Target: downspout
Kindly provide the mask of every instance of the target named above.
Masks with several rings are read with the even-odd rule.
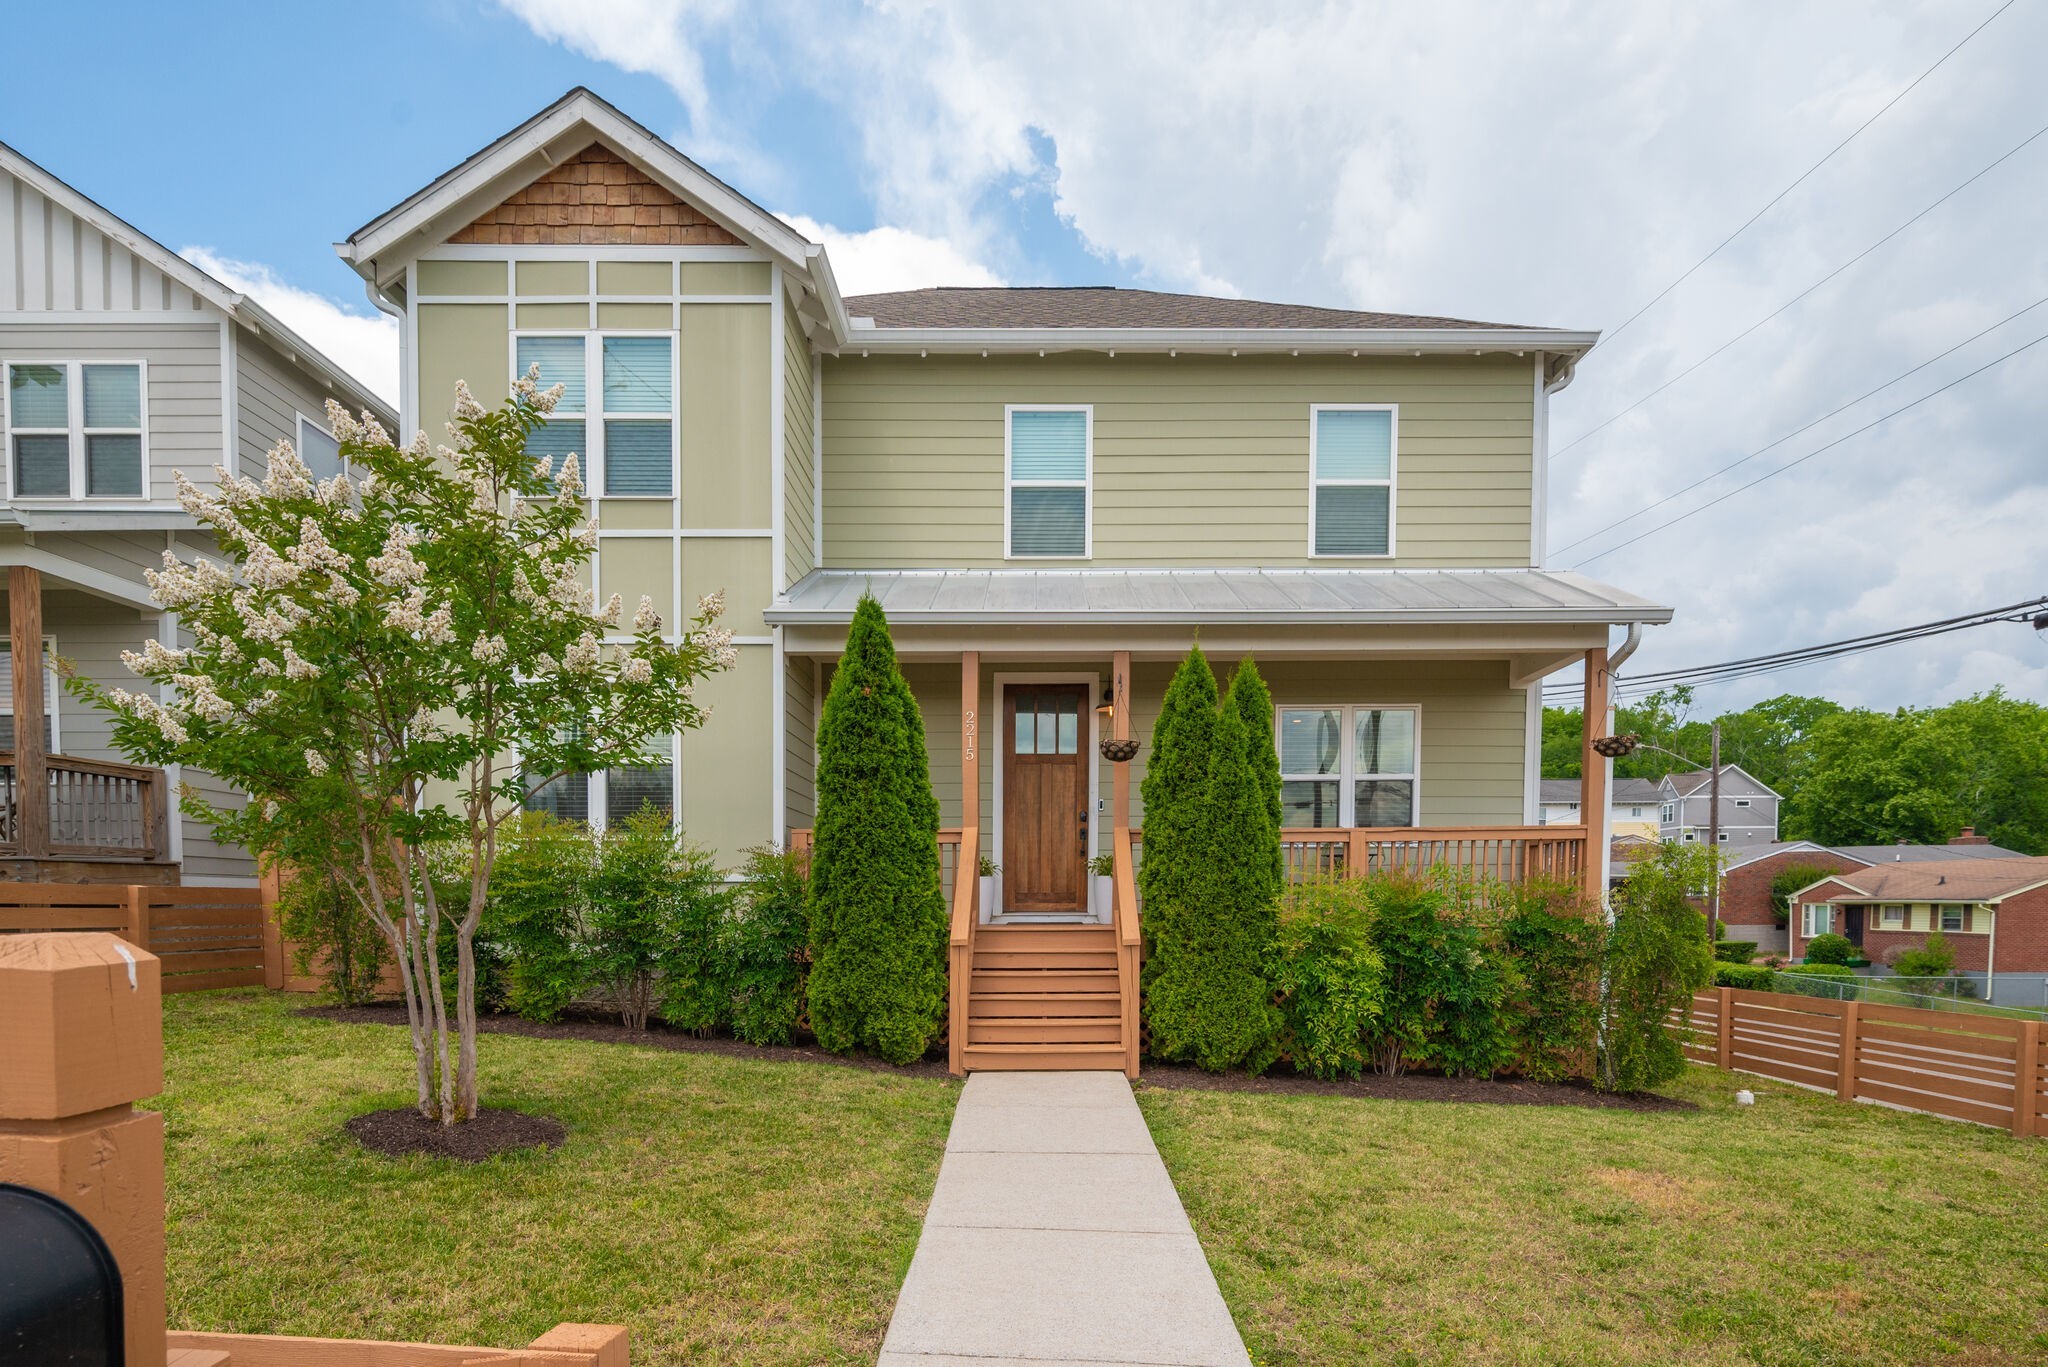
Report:
[[[1991,923],[1987,933],[1987,961],[1985,995],[1984,999],[1987,1004],[1993,1004],[1995,993],[1995,941],[1998,916],[1998,903],[1984,904]]]

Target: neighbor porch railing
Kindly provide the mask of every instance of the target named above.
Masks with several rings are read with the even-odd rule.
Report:
[[[22,792],[14,752],[0,750],[0,856],[20,858],[160,860],[168,856],[168,787],[163,771],[150,767],[57,754],[39,757],[44,776],[46,822],[25,821],[24,800],[34,800]]]

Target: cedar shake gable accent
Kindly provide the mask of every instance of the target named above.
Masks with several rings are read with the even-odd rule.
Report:
[[[737,246],[745,243],[599,142],[566,160],[476,219],[449,239],[454,244]]]

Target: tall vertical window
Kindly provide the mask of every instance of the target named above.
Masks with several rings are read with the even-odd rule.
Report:
[[[1419,774],[1418,713],[1414,708],[1361,707],[1278,708],[1279,748],[1284,827],[1399,827],[1415,825]]]
[[[10,492],[19,498],[141,498],[146,488],[142,366],[138,363],[14,363],[7,366],[6,403]]]
[[[1832,932],[1834,909],[1832,904],[1823,902],[1803,904],[1801,938],[1809,938]]]
[[[1012,558],[1086,558],[1090,553],[1089,514],[1092,443],[1092,408],[1012,406],[1007,413],[1006,497],[1007,555]]]
[[[674,386],[672,340],[666,336],[607,336],[602,338],[602,412],[604,492],[612,496],[667,496],[673,493]]]
[[[328,427],[317,420],[300,415],[297,421],[297,447],[300,458],[316,481],[327,481],[341,473],[343,466],[339,442]]]
[[[576,453],[587,474],[589,446],[586,440],[587,371],[586,340],[582,334],[563,336],[520,335],[515,342],[515,370],[521,377],[537,364],[540,369],[538,383],[544,389],[560,383],[564,388],[558,403],[544,425],[528,435],[526,448],[529,455],[551,457],[557,470],[567,454]]]
[[[0,643],[0,750],[13,750],[16,742],[16,722],[12,688],[13,682],[11,647]],[[59,710],[62,691],[54,664],[46,663],[44,682],[44,713],[42,724],[45,751],[56,753],[60,748]],[[49,663],[57,658],[55,638],[47,635],[44,639],[44,659]]]
[[[1396,413],[1392,406],[1317,405],[1312,407],[1312,479],[1311,502],[1312,552],[1319,556],[1385,556],[1393,554],[1393,501]]]

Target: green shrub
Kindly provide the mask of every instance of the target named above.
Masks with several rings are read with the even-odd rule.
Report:
[[[506,1007],[523,1018],[543,1022],[555,1021],[583,990],[587,973],[583,943],[585,903],[597,860],[592,836],[580,823],[559,822],[542,813],[526,813],[501,839],[489,900],[478,943],[494,946],[503,954]]]
[[[1758,949],[1756,942],[1741,940],[1716,940],[1713,945],[1713,956],[1716,961],[1729,963],[1746,964],[1752,961]]]
[[[1324,1080],[1358,1076],[1366,1062],[1365,1035],[1379,1017],[1382,962],[1371,944],[1371,910],[1365,880],[1315,879],[1291,887],[1281,902],[1269,976],[1277,992],[1284,1025],[1284,1051],[1298,1070]]]
[[[797,854],[769,847],[747,849],[742,884],[725,924],[722,949],[732,1032],[739,1040],[758,1045],[786,1045],[792,1042],[802,1014],[804,980],[808,965],[807,883],[803,861]]]
[[[1251,656],[1242,658],[1232,678],[1223,704],[1236,711],[1244,725],[1247,738],[1247,760],[1260,791],[1265,825],[1259,845],[1266,855],[1261,866],[1268,883],[1267,901],[1276,905],[1287,887],[1284,858],[1280,843],[1282,824],[1282,783],[1277,749],[1275,712],[1271,694]]]
[[[1806,941],[1804,962],[1811,964],[1845,965],[1852,959],[1858,957],[1858,952],[1852,942],[1840,934],[1824,933]]]
[[[1826,867],[1812,864],[1793,864],[1780,871],[1773,877],[1770,887],[1770,898],[1775,925],[1783,927],[1789,924],[1790,901],[1793,894],[1830,876],[1838,871]]]
[[[823,709],[817,738],[816,813],[809,898],[812,965],[808,986],[810,1020],[821,1047],[838,1054],[862,1047],[895,1064],[916,1062],[936,1037],[946,1012],[948,915],[940,880],[937,838],[939,807],[931,786],[922,716],[897,663],[882,608],[865,594],[856,609],[844,652]]]
[[[1166,690],[1153,730],[1141,792],[1144,808],[1144,849],[1136,873],[1148,951],[1143,969],[1148,1023],[1158,1033],[1150,1009],[1150,988],[1162,966],[1156,950],[1164,940],[1172,940],[1182,907],[1200,897],[1193,866],[1199,857],[1201,809],[1206,791],[1218,705],[1215,677],[1197,644],[1183,659]]]
[[[1853,1000],[1857,995],[1858,975],[1850,968],[1841,964],[1791,964],[1779,970],[1773,986],[1782,991],[1833,1000]]]
[[[1713,980],[1713,961],[1704,938],[1706,919],[1688,900],[1689,890],[1711,884],[1718,863],[1714,849],[1672,843],[1634,864],[1629,877],[1614,893],[1604,978],[1602,1048],[1597,1084],[1613,1091],[1639,1091],[1669,1080],[1683,1071],[1684,1057],[1679,1039],[1668,1026],[1673,1014],[1684,1011],[1693,994]]]
[[[1894,974],[1905,977],[1945,977],[1954,970],[1954,952],[1943,932],[1936,930],[1930,933],[1922,946],[1898,951],[1889,957]]]
[[[1487,952],[1479,928],[1445,916],[1446,892],[1427,881],[1400,874],[1365,879],[1372,908],[1372,942],[1382,961],[1382,1002],[1380,1018],[1367,1036],[1367,1052],[1378,1072],[1399,1076],[1411,1062],[1434,1066],[1452,1074],[1486,1076],[1506,1066],[1515,1052],[1502,1009],[1513,973],[1505,957]]]
[[[328,872],[316,868],[301,871],[283,881],[276,910],[282,936],[294,944],[294,967],[300,975],[318,972],[327,996],[342,1006],[362,1005],[375,999],[380,976],[390,960],[389,943],[353,891]]]
[[[1767,966],[1715,962],[1712,967],[1714,986],[1761,991],[1773,990],[1773,970]]]
[[[1266,819],[1264,783],[1252,767],[1245,721],[1233,706],[1222,707],[1213,731],[1207,787],[1197,808],[1185,870],[1188,881],[1170,919],[1154,933],[1155,968],[1147,996],[1152,1048],[1162,1059],[1191,1061],[1210,1072],[1241,1065],[1256,1075],[1272,1063],[1280,1047],[1281,1019],[1264,972],[1276,933],[1276,891],[1269,848],[1277,852],[1277,834]]]
[[[1858,976],[1853,969],[1847,966],[1829,963],[1809,963],[1789,964],[1778,970],[1779,973],[1796,976],[1853,979]]]
[[[1552,1081],[1585,1076],[1590,1070],[1599,1027],[1599,972],[1607,929],[1597,909],[1587,904],[1578,886],[1563,880],[1534,880],[1495,889],[1486,900],[1507,912],[1496,932],[1498,946],[1513,966],[1503,1013],[1512,1045],[1511,1069],[1527,1078]]]
[[[708,852],[691,847],[670,829],[666,811],[650,806],[610,827],[599,840],[594,870],[589,879],[582,940],[587,989],[605,998],[628,1028],[643,1031],[657,1008],[668,1022],[683,1029],[706,1030],[721,1020],[722,989],[715,971],[715,932],[725,894],[720,873]]]

